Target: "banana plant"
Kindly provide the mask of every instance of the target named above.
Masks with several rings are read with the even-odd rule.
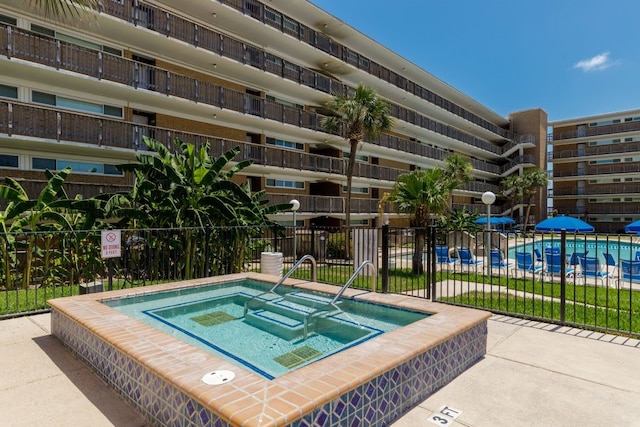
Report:
[[[139,225],[148,228],[183,228],[187,230],[183,240],[182,255],[179,261],[185,278],[192,278],[197,271],[203,271],[203,267],[196,263],[196,256],[201,249],[197,243],[199,230],[218,227],[257,226],[268,224],[267,214],[290,208],[289,204],[268,207],[257,197],[262,197],[262,193],[252,195],[247,187],[231,181],[234,175],[252,164],[251,159],[233,163],[240,150],[237,146],[218,157],[210,155],[211,147],[209,141],[199,146],[175,139],[175,153],[158,141],[144,137],[144,142],[150,151],[137,153],[137,162],[117,166],[121,171],[133,173],[136,179],[129,201],[113,212],[119,217],[136,219]],[[248,245],[247,236],[238,235],[227,247]],[[237,251],[227,252],[226,262],[230,262],[227,257],[238,255]]]
[[[36,247],[36,233],[43,224],[57,224],[58,227],[71,230],[72,228],[64,214],[64,210],[70,208],[70,203],[63,189],[63,184],[71,171],[69,167],[55,173],[46,170],[47,183],[40,192],[37,198],[31,200],[24,188],[14,179],[6,177],[3,185],[0,185],[0,198],[8,201],[7,206],[0,216],[0,227],[5,238],[2,245],[4,267],[7,278],[7,289],[13,289],[14,284],[11,278],[12,267],[8,264],[12,261],[6,253],[16,246],[15,233],[21,232],[26,233],[25,261],[22,270],[22,288],[26,290],[31,282],[33,260]]]

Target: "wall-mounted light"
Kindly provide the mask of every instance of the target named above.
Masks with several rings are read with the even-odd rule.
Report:
[[[213,66],[214,69],[218,68],[217,67],[217,63],[214,63]]]
[[[217,13],[213,12],[215,13],[212,13],[212,17],[215,18],[217,17]]]

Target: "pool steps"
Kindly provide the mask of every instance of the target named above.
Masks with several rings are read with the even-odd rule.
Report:
[[[296,292],[293,292],[277,298],[271,298],[262,304],[259,309],[249,311],[245,316],[245,321],[249,324],[260,329],[268,331],[284,339],[291,340],[305,337],[305,319],[312,315],[325,317],[340,311],[335,307],[329,305],[331,299],[321,296],[308,294],[304,295]],[[318,311],[327,306],[327,310]],[[330,320],[338,324],[339,320]]]

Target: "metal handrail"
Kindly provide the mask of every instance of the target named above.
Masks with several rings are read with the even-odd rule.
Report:
[[[360,272],[365,266],[370,265],[374,273],[374,277],[372,289],[376,289],[377,274],[377,270],[374,264],[371,260],[365,260],[358,266],[352,275],[349,279],[343,286],[338,293],[337,293],[329,304],[329,305],[333,305],[342,295],[347,288],[351,285],[357,276]]]
[[[363,268],[368,265],[373,269],[374,277],[372,288],[375,292],[377,279],[377,270],[373,262],[369,260],[365,260],[358,266],[352,275],[330,302],[324,306],[317,309],[305,316],[304,321],[304,326],[303,339],[306,339],[308,335],[308,329],[311,318],[320,313],[328,311],[329,307],[334,307],[336,310],[341,311],[339,307],[335,304],[344,292],[353,282]]]
[[[315,258],[311,255],[307,254],[300,258],[288,272],[269,290],[254,296],[249,299],[244,305],[244,315],[246,315],[248,311],[249,305],[253,300],[267,294],[275,292],[276,288],[282,284],[303,262],[308,260],[311,261],[312,267],[312,275],[311,279],[314,283],[317,279],[317,271],[316,262]]]

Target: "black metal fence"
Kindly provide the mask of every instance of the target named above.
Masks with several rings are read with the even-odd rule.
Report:
[[[102,258],[103,237],[100,231],[0,234],[0,318],[47,311],[47,299],[78,294],[249,271],[266,271],[265,256],[278,261],[276,274],[288,271],[303,255],[310,254],[316,259],[317,281],[343,286],[362,262],[372,261],[378,274],[363,269],[350,286],[379,292],[402,293],[446,303],[482,308],[494,312],[640,337],[640,238],[625,235],[567,234],[519,234],[498,231],[471,233],[463,231],[446,232],[435,228],[396,228],[385,226],[379,228],[351,228],[348,251],[345,230],[336,228],[303,227],[198,229],[120,230],[120,257]],[[292,276],[302,279],[311,278],[311,264],[303,264]]]

